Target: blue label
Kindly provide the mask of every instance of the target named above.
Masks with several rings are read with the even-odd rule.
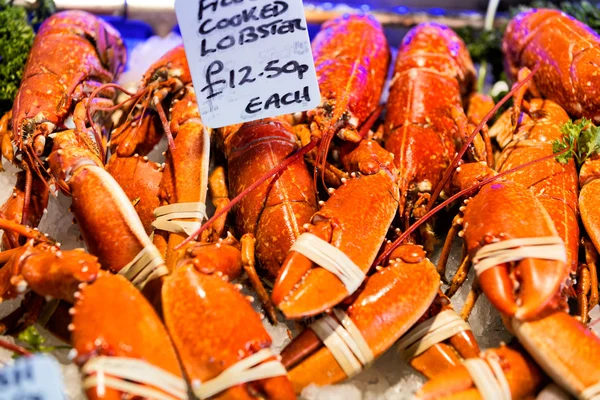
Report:
[[[53,359],[47,356],[39,355],[35,355],[30,357],[23,357],[16,360],[14,364],[0,369],[0,400],[65,400],[62,376],[60,368],[57,362]]]

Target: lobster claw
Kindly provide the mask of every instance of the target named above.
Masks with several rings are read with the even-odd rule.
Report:
[[[439,286],[439,275],[430,261],[424,257],[408,262],[398,259],[385,268],[380,269],[368,278],[363,288],[352,303],[345,311],[346,315],[354,323],[375,359],[384,352],[405,332],[418,320],[429,307],[437,294]],[[303,388],[312,383],[323,385],[339,382],[347,378],[348,374],[338,362],[329,348],[324,346],[322,342],[312,329],[306,329],[285,348],[281,354],[283,363],[289,371],[289,376],[296,392],[301,392]],[[329,317],[340,319],[340,312],[337,308]],[[406,247],[417,247],[411,244]]]
[[[555,312],[543,318],[526,322],[512,319],[512,328],[519,341],[542,369],[558,384],[570,393],[580,398],[596,398],[600,392],[600,367],[596,360],[600,357],[600,338],[590,331],[587,326],[564,312]]]
[[[90,284],[82,287],[77,297],[77,301],[70,312],[73,316],[73,323],[69,326],[76,355],[74,361],[81,366],[97,356],[122,357],[132,359],[140,359],[180,378],[184,387],[185,385],[176,354],[165,328],[151,306],[133,285],[128,282],[124,277],[106,274]],[[119,391],[107,386],[91,385],[87,390],[88,399],[114,399],[121,398]]]
[[[35,246],[29,243],[17,249],[7,263],[0,270],[0,298],[6,299],[15,297],[29,288],[41,296],[47,296],[72,302],[76,299],[73,296],[80,284],[93,281],[99,275],[100,266],[96,258],[80,249],[61,251],[58,247],[45,243],[41,243]]]
[[[333,191],[329,199],[313,216],[310,224],[305,225],[307,232],[328,243],[328,253],[319,258],[347,259],[352,266],[351,271],[345,273],[355,276],[364,275],[368,272],[378,253],[382,243],[396,213],[399,195],[395,169],[393,165],[393,156],[373,140],[363,140],[341,155],[342,161],[347,169],[356,171],[343,185]],[[359,279],[354,279],[351,285],[342,283],[340,278],[295,249],[302,238],[302,234],[289,252],[277,277],[272,294],[273,303],[280,308],[287,318],[292,319],[316,315],[338,304],[354,292],[360,285]],[[365,211],[357,212],[358,205]],[[314,247],[313,241],[309,247]]]
[[[530,398],[537,393],[544,381],[544,376],[542,372],[525,352],[503,345],[501,347],[487,350],[481,354],[480,358],[467,360],[464,364],[452,368],[426,382],[417,393],[417,398],[424,400],[443,399],[509,398],[516,399]],[[483,381],[487,384],[479,386],[482,377],[492,377],[491,381]]]
[[[469,253],[478,262],[479,250],[492,243],[496,245],[506,240],[521,239],[525,240],[554,239],[557,253],[562,249],[563,259],[545,259],[547,254],[528,253],[521,257],[502,262],[507,255],[501,255],[498,262],[486,269],[475,266],[481,287],[490,301],[501,313],[524,320],[539,316],[541,312],[555,307],[559,299],[560,289],[568,277],[569,267],[565,261],[564,248],[559,239],[555,228],[547,212],[531,192],[521,185],[507,181],[498,181],[483,186],[475,197],[469,200],[464,212],[464,235]],[[513,247],[523,250],[525,245],[518,244]]]
[[[427,312],[422,316],[420,321],[398,342],[398,348],[401,355],[412,367],[429,379],[461,363],[463,359],[478,357],[480,350],[479,346],[467,322],[463,320],[453,309],[449,299],[440,292]]]
[[[205,275],[195,270],[193,265],[179,267],[165,279],[162,291],[165,322],[180,356],[183,367],[193,386],[200,381],[199,387],[223,373],[234,364],[270,347],[271,339],[261,323],[261,319],[244,296],[235,289],[235,287],[216,275]],[[291,399],[295,398],[288,376],[282,375],[235,385],[222,392],[227,398],[238,399],[252,399],[251,392],[258,392],[267,399]]]

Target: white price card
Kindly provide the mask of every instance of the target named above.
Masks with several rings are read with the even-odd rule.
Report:
[[[302,0],[175,0],[175,7],[203,123],[212,128],[216,128],[284,114],[306,111],[317,107],[320,102],[320,95],[308,33]]]
[[[47,356],[38,355],[27,357],[18,358],[12,365],[0,369],[0,400],[62,400],[66,398],[64,393],[63,380],[59,365],[55,360]]]

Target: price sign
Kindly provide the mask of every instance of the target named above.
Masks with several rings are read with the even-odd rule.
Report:
[[[208,126],[214,128],[285,114],[309,110],[317,107],[320,102],[320,94],[308,34],[302,0],[176,0],[175,8],[182,35],[198,103],[203,122]]]
[[[0,400],[61,400],[65,399],[62,376],[58,363],[50,357],[39,355],[29,357],[24,357],[16,360],[14,364],[0,369]]]

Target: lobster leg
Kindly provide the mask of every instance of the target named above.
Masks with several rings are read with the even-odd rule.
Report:
[[[266,290],[256,271],[255,264],[255,258],[254,253],[256,240],[252,234],[247,233],[243,235],[241,239],[242,251],[242,264],[254,289],[257,293],[261,302],[263,305],[270,321],[275,324],[277,323],[277,319],[274,307]]]
[[[226,174],[224,168],[221,166],[217,166],[210,174],[208,183],[211,200],[215,208],[215,213],[219,212],[223,209],[227,207],[230,202],[226,179]],[[225,225],[228,213],[225,213],[215,221],[207,230],[202,233],[202,241],[214,241],[221,237],[225,230]]]
[[[24,170],[17,174],[17,181],[11,196],[0,209],[0,215],[4,218],[23,225],[33,227],[37,227],[43,215],[48,203],[49,193],[48,186],[36,176],[29,175],[33,181],[29,182],[32,190],[28,202],[26,198],[26,188],[28,179]],[[20,246],[19,235],[15,232],[9,231],[4,234],[2,242],[2,248],[6,249],[13,248]]]
[[[495,106],[494,101],[492,97],[475,91],[469,98],[469,103],[467,111],[467,116],[470,122],[475,126],[479,125],[485,117]],[[494,164],[493,148],[487,124],[481,128],[481,136],[484,142],[486,151],[486,160],[488,165],[491,166]]]
[[[450,286],[446,292],[445,295],[451,298],[455,294],[465,281],[470,270],[472,265],[471,260],[469,255],[466,255],[463,259],[451,281]]]
[[[451,226],[448,232],[444,243],[441,252],[437,265],[437,270],[443,282],[447,282],[446,273],[447,262],[451,251],[452,245],[458,233],[462,228],[461,224],[458,223],[460,216],[458,215],[453,218]]]
[[[460,314],[465,321],[468,320],[471,313],[478,299],[482,292],[481,286],[479,281],[475,281],[472,286],[468,294]]]
[[[0,172],[4,170],[2,163],[2,157],[6,158],[9,162],[13,162],[14,158],[14,152],[12,144],[12,133],[9,128],[9,123],[12,117],[12,113],[10,112],[5,113],[0,120]]]
[[[583,322],[587,322],[589,319],[588,312],[598,304],[598,281],[596,264],[597,266],[597,252],[590,240],[586,237],[582,238],[586,262],[579,265],[577,283],[578,281],[577,292],[578,311]]]

